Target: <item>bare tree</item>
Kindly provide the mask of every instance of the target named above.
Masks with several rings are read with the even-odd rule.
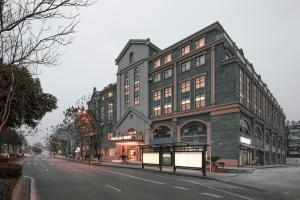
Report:
[[[71,44],[72,40],[72,36],[79,21],[79,12],[81,7],[86,7],[94,3],[97,0],[0,0],[0,64],[4,64],[6,66],[1,68],[0,73],[4,70],[11,70],[11,75],[12,79],[11,84],[7,87],[6,91],[0,91],[0,95],[4,95],[7,99],[5,105],[0,105],[0,131],[1,131],[8,118],[11,100],[13,95],[14,87],[14,75],[13,70],[10,69],[11,66],[18,66],[27,67],[33,73],[35,73],[40,65],[53,66],[58,64],[58,58],[60,54],[58,50],[60,46],[65,46]]]

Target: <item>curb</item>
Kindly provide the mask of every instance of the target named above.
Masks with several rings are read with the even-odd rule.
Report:
[[[30,200],[37,200],[37,194],[36,189],[35,182],[34,178],[28,176],[24,176],[25,178],[29,178],[30,180]]]

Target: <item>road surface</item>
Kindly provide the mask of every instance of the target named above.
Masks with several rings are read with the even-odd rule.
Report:
[[[248,189],[210,180],[165,174],[143,170],[95,166],[58,159],[45,156],[32,156],[23,161],[24,171],[24,175],[33,178],[38,199],[41,200],[132,200],[208,200],[268,200],[285,199],[276,195],[265,192]]]

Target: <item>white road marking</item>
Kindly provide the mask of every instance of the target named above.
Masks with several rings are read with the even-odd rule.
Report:
[[[105,185],[105,186],[115,190],[119,192],[121,192],[121,190],[109,185]]]
[[[47,168],[46,171],[49,171]]]
[[[220,198],[224,196],[221,196],[209,193],[202,193],[200,194],[212,197],[219,198]]]
[[[147,182],[158,184],[162,185],[167,183],[165,183],[149,179],[143,178],[138,177],[126,174],[115,172],[107,170],[102,169],[102,170],[110,173],[124,176],[129,177],[135,179],[141,180]]]
[[[34,178],[27,176],[23,176],[31,179],[30,183],[31,181],[30,192],[30,200],[37,200],[37,193],[36,189],[35,182]]]
[[[230,192],[220,189],[219,189],[203,184],[193,181],[189,180],[183,180],[183,181],[191,183],[198,185],[200,185],[207,188],[218,191],[228,194],[230,194],[230,195],[238,197],[244,199],[250,200],[254,200],[254,199],[247,197],[234,193]]]
[[[189,190],[189,189],[184,187],[178,186],[171,186],[174,188],[182,190]]]

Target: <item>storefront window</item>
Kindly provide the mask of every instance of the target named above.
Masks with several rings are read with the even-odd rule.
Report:
[[[207,129],[206,125],[200,122],[196,121],[193,121],[188,123],[181,128],[181,140],[184,142],[193,142],[206,144],[207,142]]]
[[[171,136],[171,132],[169,127],[165,126],[160,126],[156,128],[153,133],[153,138],[167,138]]]

